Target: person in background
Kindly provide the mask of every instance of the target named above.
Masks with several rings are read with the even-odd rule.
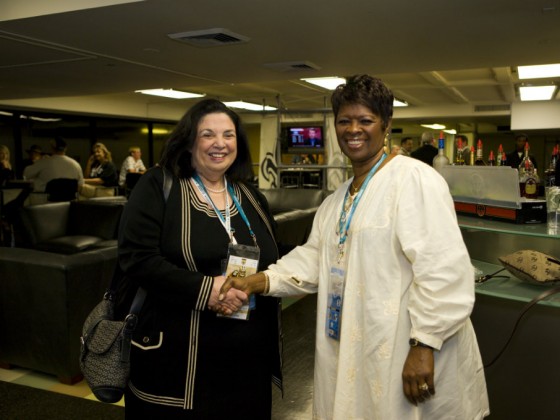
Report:
[[[404,137],[401,141],[401,145],[400,149],[398,153],[401,155],[406,156],[410,156],[411,153],[413,149],[414,143],[412,138],[410,137]]]
[[[11,165],[10,160],[10,152],[7,146],[3,145],[0,145],[0,186],[5,185],[7,181],[14,179],[14,172]]]
[[[33,181],[33,192],[44,192],[47,183],[52,179],[61,178],[76,179],[78,182],[78,189],[82,186],[84,181],[82,169],[76,160],[66,156],[67,143],[62,137],[58,136],[50,143],[52,153],[50,157],[46,157],[37,161],[33,164],[25,168],[24,173],[24,179]]]
[[[472,264],[461,234],[447,183],[434,169],[416,160],[397,155],[386,155],[383,150],[384,139],[391,126],[393,110],[393,94],[380,79],[365,75],[352,76],[334,91],[331,99],[338,145],[351,162],[354,176],[326,198],[318,210],[307,243],[297,247],[263,272],[242,279],[229,277],[222,289],[222,293],[229,292],[231,286],[248,294],[259,293],[269,296],[286,296],[318,292],[317,311],[313,418],[338,420],[353,419],[449,419],[478,420],[489,414],[485,377],[475,333],[469,318],[474,304],[474,276]],[[238,362],[225,353],[220,364]],[[256,368],[250,364],[247,370]]]
[[[126,177],[127,173],[135,173],[142,174],[146,172],[146,168],[141,158],[141,151],[140,147],[134,146],[129,148],[129,156],[123,161],[119,175],[119,186],[125,188]]]
[[[458,134],[455,138],[455,156],[457,156],[457,152],[459,151],[459,140],[461,140],[461,146],[462,156],[464,163],[464,165],[469,165],[470,163],[470,148],[468,144],[468,137],[464,135]],[[456,162],[457,158],[456,157],[454,162]]]
[[[21,171],[16,175],[19,179],[23,178],[23,173],[26,168],[42,158],[43,156],[43,152],[41,147],[37,145],[32,145],[26,152],[28,155],[28,157],[22,161]]]
[[[84,198],[90,198],[95,196],[114,195],[114,189],[106,189],[98,191],[99,187],[116,187],[118,184],[118,179],[116,166],[112,161],[112,157],[110,152],[103,143],[95,143],[92,148],[92,153],[89,158],[84,173],[84,183],[80,191],[80,195]]]
[[[434,157],[438,154],[438,149],[434,146],[435,142],[434,136],[432,132],[423,132],[421,138],[421,146],[417,149],[411,152],[410,156],[423,162],[433,167],[433,161]]]
[[[529,141],[528,134],[520,133],[515,136],[515,150],[514,150],[507,154],[507,164],[513,168],[518,168],[522,161],[524,156],[525,144]],[[538,169],[536,160],[534,156],[529,153],[529,156],[536,169]]]
[[[315,129],[313,128],[309,128],[308,133],[308,143],[310,147],[320,146],[320,144],[318,144],[320,140],[317,137],[317,133]]]
[[[217,419],[236,418],[266,420],[271,418],[271,381],[280,385],[279,299],[258,296],[248,319],[227,319],[213,312],[225,312],[218,300],[219,289],[226,279],[224,275],[229,249],[259,245],[258,269],[263,269],[278,259],[278,251],[272,229],[273,222],[265,197],[246,182],[253,177],[248,140],[238,115],[218,100],[208,99],[197,103],[183,116],[166,143],[159,165],[147,171],[139,180],[124,210],[119,229],[119,262],[130,285],[143,287],[147,293],[133,340],[129,386],[125,394],[125,418],[130,419]],[[224,300],[230,308],[238,308],[247,297],[244,293],[234,292]],[[165,176],[172,177],[172,185],[167,201],[162,190]],[[230,360],[223,364],[224,354]]]

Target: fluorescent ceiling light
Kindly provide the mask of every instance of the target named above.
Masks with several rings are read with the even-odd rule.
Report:
[[[429,129],[438,130],[443,130],[447,127],[445,125],[437,124],[421,124],[422,127],[431,128]]]
[[[530,79],[545,78],[560,77],[560,64],[551,64],[547,65],[518,66],[518,73],[519,79]]]
[[[155,135],[166,135],[170,133],[172,131],[164,128],[152,128],[152,134]],[[149,132],[148,128],[142,128],[141,131],[142,134],[148,134]]]
[[[140,93],[149,95],[158,96],[176,99],[201,98],[205,96],[205,94],[199,94],[181,91],[170,89],[148,89],[146,90],[136,90],[135,93]]]
[[[312,84],[322,87],[329,90],[334,90],[340,85],[346,83],[346,79],[338,77],[323,77],[319,78],[305,78],[299,79],[306,82]]]
[[[454,129],[449,129],[447,130],[442,130],[446,133],[453,135],[457,134],[457,131]]]
[[[404,101],[399,100],[395,98],[393,102],[393,107],[407,107],[408,105],[408,103]]]
[[[244,109],[254,111],[275,111],[277,108],[270,106],[264,106],[260,104],[248,103],[249,102],[239,101],[232,101],[228,102],[224,102],[225,105],[232,108]]]
[[[551,100],[556,89],[556,85],[548,85],[546,86],[519,86],[520,97],[521,101]]]

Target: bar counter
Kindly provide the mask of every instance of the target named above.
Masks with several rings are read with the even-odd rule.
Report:
[[[490,420],[528,419],[532,420],[560,418],[560,362],[560,294],[556,294],[536,304],[523,316],[511,341],[501,357],[491,366],[485,368],[491,412]],[[499,273],[507,278],[494,278],[475,286],[476,301],[471,318],[477,337],[484,365],[491,362],[507,341],[519,316],[527,303],[552,286],[540,286],[524,282],[506,271]],[[486,274],[494,273],[502,267],[497,258],[524,249],[532,249],[560,258],[560,235],[548,235],[546,224],[523,225],[459,215],[458,221],[474,266]]]

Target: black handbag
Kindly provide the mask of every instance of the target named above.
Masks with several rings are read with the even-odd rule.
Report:
[[[118,265],[110,288],[104,295],[102,300],[87,317],[82,330],[81,342],[80,367],[85,379],[98,400],[107,403],[114,403],[119,401],[122,397],[128,382],[130,369],[130,355],[131,339],[138,320],[138,315],[145,299],[146,293],[142,287],[138,289],[128,315],[122,320],[115,320],[116,295],[115,291],[116,281],[121,275]]]

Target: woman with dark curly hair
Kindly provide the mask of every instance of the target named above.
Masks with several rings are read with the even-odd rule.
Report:
[[[248,311],[247,296],[239,291],[230,291],[222,302],[218,302],[218,293],[232,262],[241,250],[250,252],[255,271],[266,267],[279,257],[272,229],[272,221],[265,198],[247,183],[252,175],[248,141],[237,114],[217,100],[208,99],[195,104],[181,119],[166,143],[159,166],[152,168],[142,176],[132,192],[121,220],[119,236],[119,262],[130,288],[144,287],[147,295],[133,339],[130,383],[125,395],[126,418],[199,419],[239,418],[254,419],[271,419],[271,381],[280,384],[279,299],[258,296]],[[239,276],[248,273],[249,258],[242,254],[240,265],[235,267]],[[228,315],[242,306],[248,316],[231,319]],[[173,179],[168,198],[164,197],[164,180]]]
[[[231,277],[221,291],[226,292],[230,284],[248,294],[257,293],[270,296],[284,296],[318,292],[317,313],[313,419],[394,419],[405,420],[428,419],[480,419],[489,413],[484,373],[475,334],[469,318],[474,302],[474,277],[471,262],[459,229],[453,204],[446,182],[433,168],[417,160],[395,154],[387,155],[384,150],[384,140],[391,128],[393,95],[380,79],[365,75],[350,78],[333,92],[332,101],[338,145],[351,162],[354,176],[324,200],[318,211],[307,243],[296,248],[266,270],[242,280]]]

